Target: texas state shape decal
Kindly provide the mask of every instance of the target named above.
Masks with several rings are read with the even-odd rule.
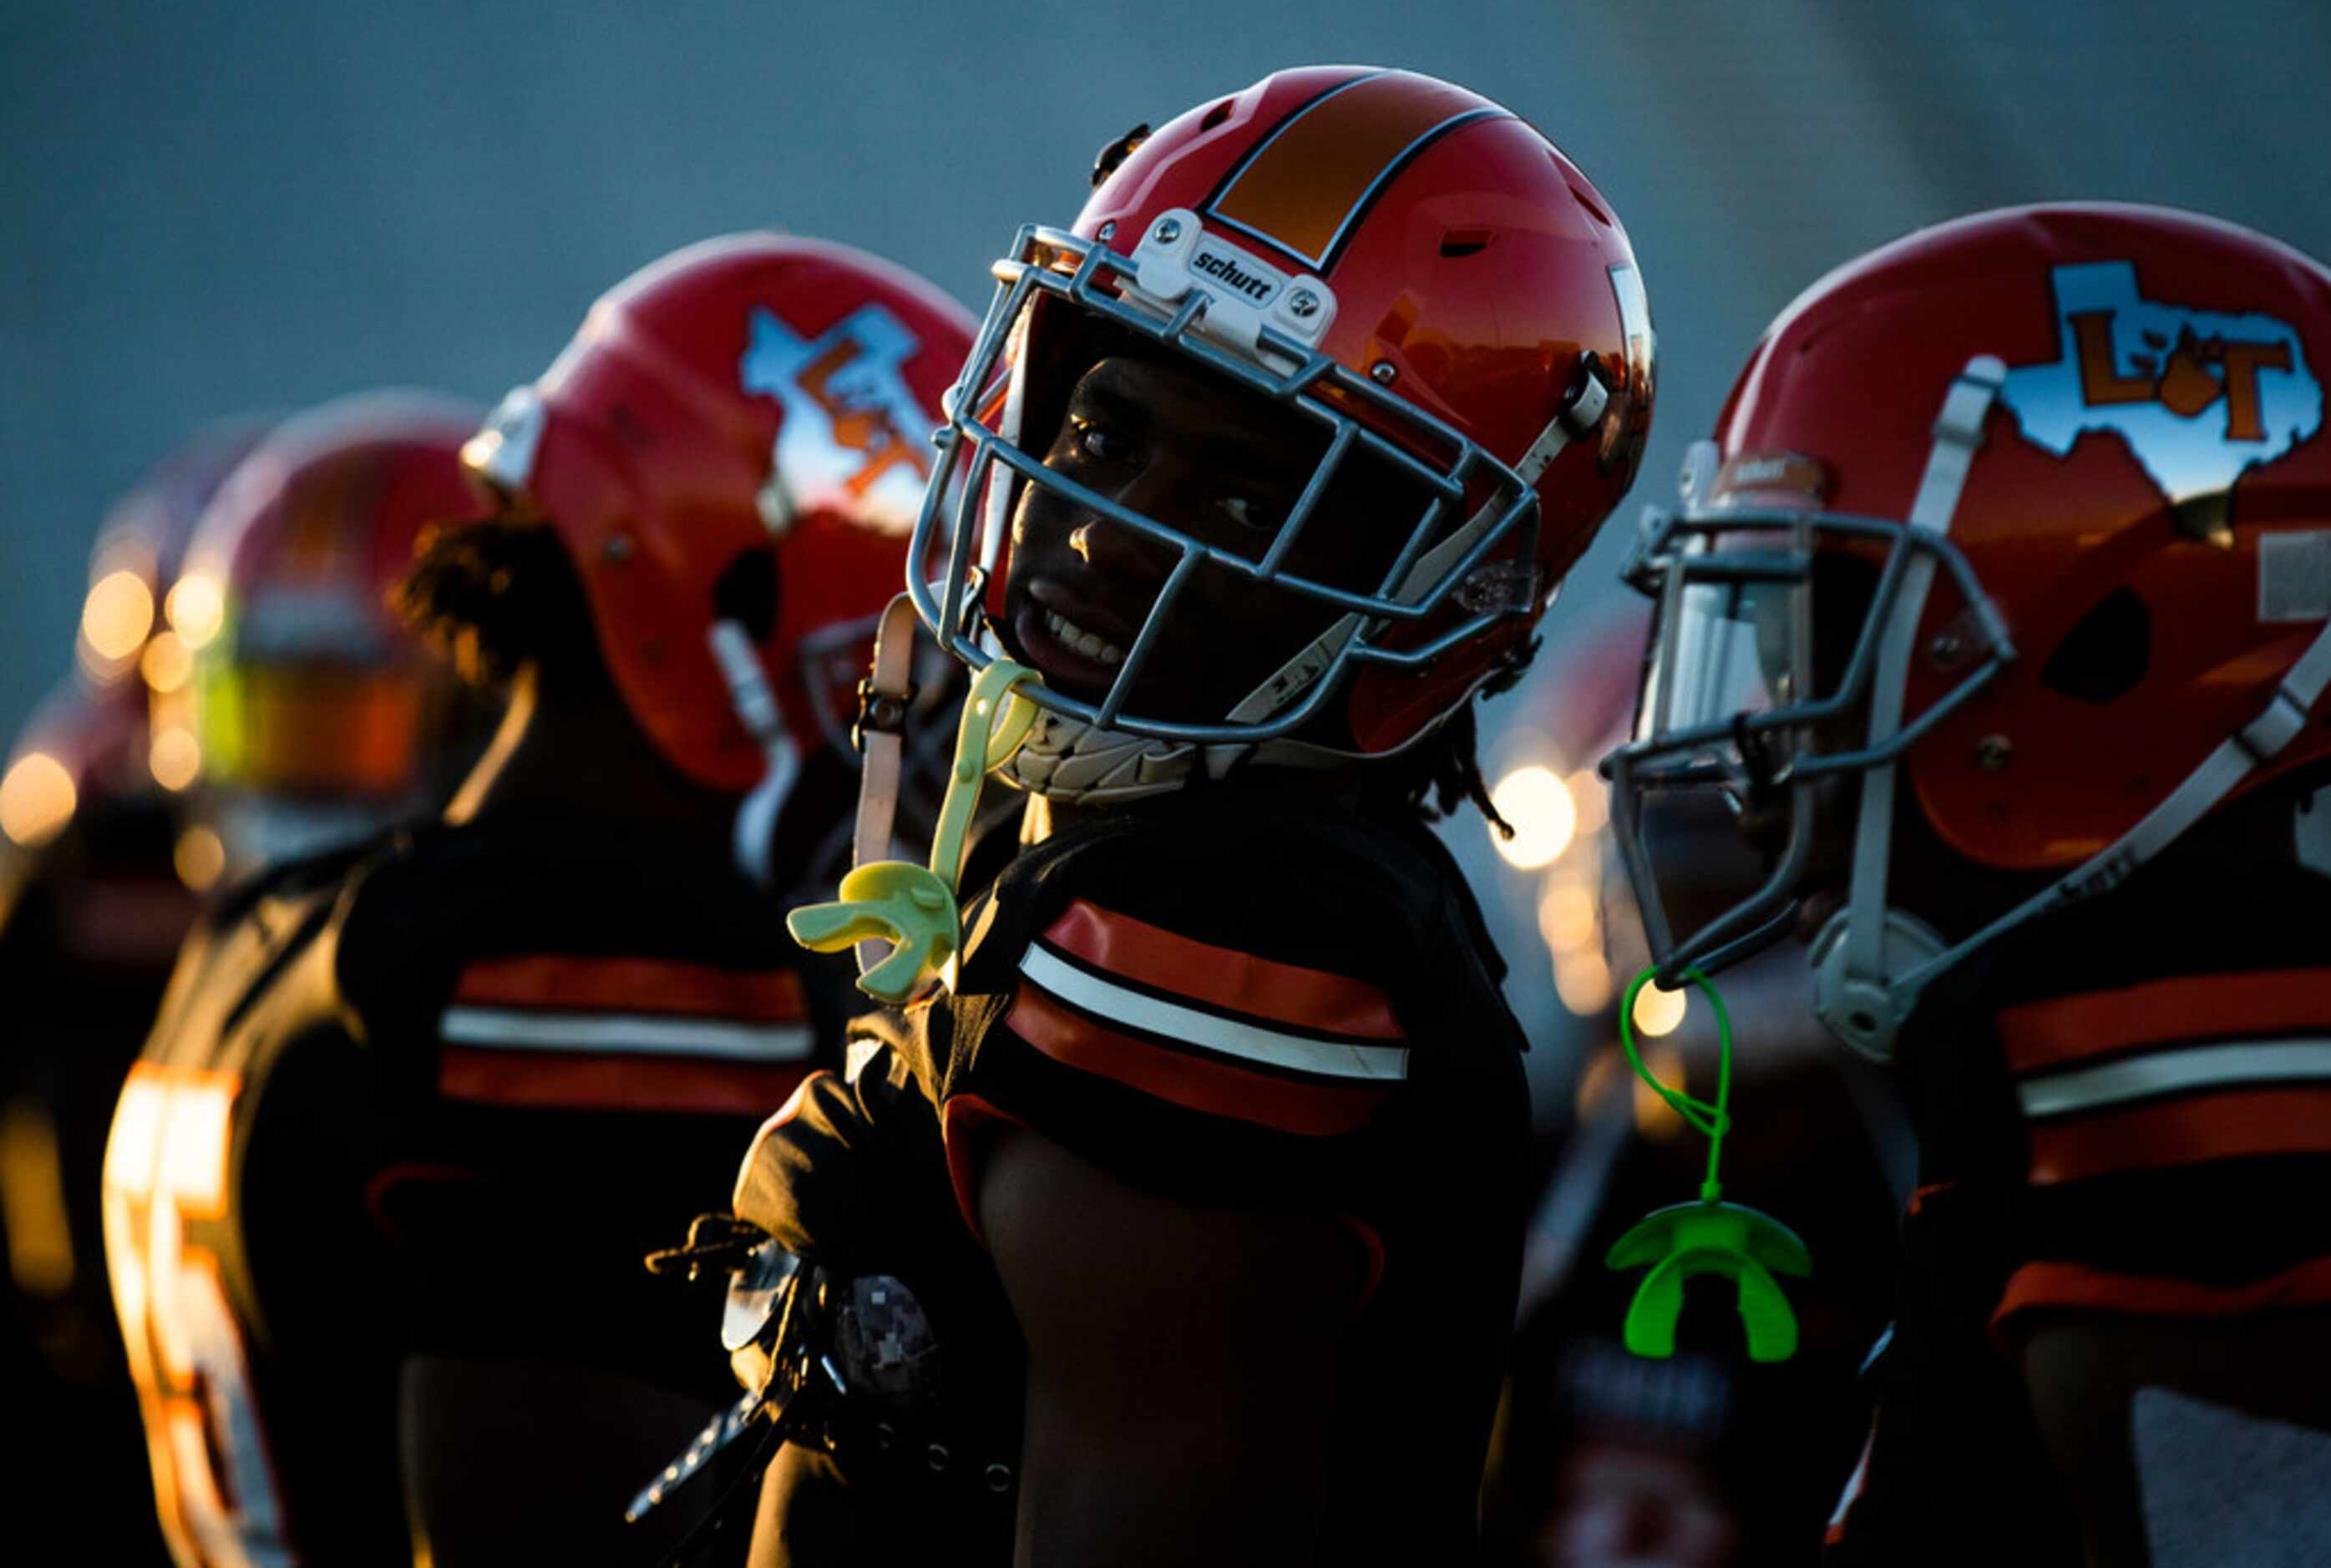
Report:
[[[2263,313],[2215,313],[2142,297],[2132,262],[2118,261],[2059,266],[2051,272],[2060,347],[2056,361],[2010,369],[2000,394],[2019,421],[2023,438],[2061,458],[2085,431],[2107,432],[2123,440],[2145,474],[2179,512],[2225,493],[2250,467],[2273,461],[2317,433],[2322,421],[2322,390],[2291,325]],[[2222,527],[2222,503],[2211,521],[2189,518],[2213,535]]]

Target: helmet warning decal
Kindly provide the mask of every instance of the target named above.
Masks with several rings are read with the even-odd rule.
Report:
[[[2120,436],[2154,485],[2179,509],[2202,498],[2222,495],[2248,468],[2274,461],[2319,432],[2323,392],[2291,324],[2260,313],[2217,313],[2143,298],[2132,261],[2116,261],[2057,266],[2051,273],[2060,353],[2051,363],[2010,368],[1999,396],[2018,419],[2023,438],[2058,457],[2067,456],[2082,432],[2098,430]]]
[[[782,410],[769,475],[759,498],[763,519],[779,534],[802,512],[844,502],[890,533],[910,534],[928,473],[928,414],[904,379],[904,367],[920,348],[920,340],[883,305],[870,302],[814,337],[804,338],[766,306],[754,308],[739,378],[745,390],[775,397]]]

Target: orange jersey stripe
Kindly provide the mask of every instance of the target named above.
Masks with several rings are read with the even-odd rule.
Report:
[[[2134,1170],[2161,1168],[2248,1155],[2331,1153],[2331,1086],[2308,1085],[2222,1090],[2145,1103],[2098,1114],[2029,1124],[2030,1179],[2034,1185],[2048,1185]]]
[[[2212,1285],[2174,1278],[2117,1273],[2077,1263],[2050,1260],[2026,1263],[2012,1276],[1990,1322],[1994,1331],[2018,1313],[2033,1308],[2060,1307],[2174,1316],[2232,1316],[2331,1303],[2331,1259],[2317,1259],[2262,1280],[2234,1286]]]
[[[441,1056],[437,1090],[446,1099],[523,1108],[581,1111],[641,1111],[763,1117],[794,1093],[807,1074],[802,1065],[762,1065],[617,1054],[485,1050],[448,1046]]]
[[[781,969],[749,971],[642,957],[590,957],[543,955],[506,957],[473,963],[462,970],[452,998],[458,1003],[713,1017],[759,1022],[801,1021],[808,1015],[802,983],[795,972]]]
[[[2050,999],[2006,1009],[1998,1017],[1998,1032],[2008,1066],[2022,1075],[2128,1049],[2244,1035],[2331,1031],[2331,971],[2288,970],[2249,974],[2179,976],[2109,991]]]
[[[1094,968],[1127,982],[1200,1003],[1318,1033],[1390,1040],[1401,1039],[1402,1031],[1383,992],[1365,983],[1197,942],[1079,899],[1044,932],[1044,940]]]
[[[1061,1006],[1033,985],[1023,984],[1005,1022],[1014,1034],[1061,1065],[1120,1081],[1167,1102],[1193,1110],[1304,1136],[1328,1136],[1354,1131],[1366,1125],[1386,1098],[1386,1090],[1362,1086],[1292,1082],[1118,1033]]]
[[[1280,247],[1318,271],[1331,266],[1336,242],[1401,164],[1437,134],[1463,120],[1498,113],[1462,89],[1404,75],[1375,75],[1332,89],[1293,112],[1233,169],[1206,206],[1211,216]]]

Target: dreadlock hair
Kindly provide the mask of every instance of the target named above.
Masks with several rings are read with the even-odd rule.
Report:
[[[1369,772],[1363,792],[1363,804],[1374,813],[1430,822],[1451,817],[1463,803],[1471,803],[1503,839],[1511,840],[1516,831],[1493,804],[1478,757],[1478,727],[1474,703],[1468,700],[1413,749]],[[1535,636],[1518,649],[1508,651],[1478,692],[1483,699],[1498,695],[1517,685],[1543,641]]]
[[[590,610],[574,565],[553,528],[543,521],[498,518],[488,520],[432,527],[419,540],[414,565],[391,594],[391,605],[422,640],[449,660],[463,680],[478,685],[499,685],[531,663],[554,683],[567,685],[606,679]]]
[[[1428,823],[1454,814],[1464,803],[1471,803],[1503,837],[1510,838],[1515,831],[1492,804],[1478,758],[1478,729],[1473,707],[1469,702],[1407,752],[1367,770],[1361,797],[1370,813],[1395,817],[1410,816]]]

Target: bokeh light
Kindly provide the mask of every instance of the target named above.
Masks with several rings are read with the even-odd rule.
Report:
[[[1555,955],[1555,979],[1556,993],[1565,1006],[1573,1013],[1584,1017],[1596,1016],[1610,1005],[1613,994],[1610,970],[1599,950],[1586,949]]]
[[[183,791],[194,783],[199,774],[202,761],[199,744],[191,729],[175,726],[157,732],[149,751],[149,765],[154,779],[166,789],[174,792]]]
[[[1633,1028],[1640,1036],[1654,1038],[1671,1033],[1687,1015],[1689,997],[1686,990],[1669,991],[1653,983],[1643,986],[1636,994],[1632,1012]]]
[[[1568,776],[1567,786],[1575,813],[1575,833],[1582,838],[1599,833],[1608,823],[1608,785],[1592,766],[1578,770]]]
[[[1651,1085],[1638,1078],[1634,1087],[1634,1117],[1638,1132],[1646,1138],[1667,1139],[1683,1129],[1682,1118]],[[1671,1090],[1681,1092],[1685,1089],[1685,1063],[1681,1053],[1670,1046],[1662,1046],[1641,1052],[1645,1070]]]
[[[192,672],[193,656],[184,641],[176,632],[166,630],[155,635],[147,644],[140,660],[141,672],[149,689],[157,693],[175,692],[185,686]]]
[[[176,841],[173,853],[174,867],[183,884],[196,893],[205,892],[215,884],[225,868],[226,853],[221,836],[210,826],[198,824],[187,829]]]
[[[189,572],[170,589],[165,600],[165,613],[171,625],[188,650],[199,649],[217,635],[224,622],[224,606],[223,591],[217,578],[205,572]]]
[[[1580,1075],[1575,1091],[1575,1112],[1579,1120],[1584,1121],[1592,1116],[1616,1078],[1625,1076],[1630,1070],[1622,1051],[1615,1048],[1606,1046],[1594,1054]]]
[[[1594,892],[1582,882],[1565,880],[1553,883],[1545,889],[1537,908],[1539,930],[1549,948],[1556,953],[1568,953],[1594,945],[1600,936],[1600,917]]]
[[[1575,805],[1562,778],[1548,768],[1531,765],[1513,770],[1501,778],[1491,791],[1491,801],[1498,814],[1516,829],[1513,838],[1507,839],[1491,827],[1491,841],[1498,854],[1510,865],[1522,870],[1538,869],[1556,860],[1573,841],[1576,819]]]
[[[43,752],[32,752],[16,761],[0,781],[0,830],[20,846],[33,850],[52,840],[70,822],[77,807],[77,790],[70,772],[55,758]]]
[[[118,569],[99,579],[90,589],[82,611],[81,632],[90,648],[103,660],[117,663],[136,655],[153,626],[154,605],[151,589],[135,572]]]

